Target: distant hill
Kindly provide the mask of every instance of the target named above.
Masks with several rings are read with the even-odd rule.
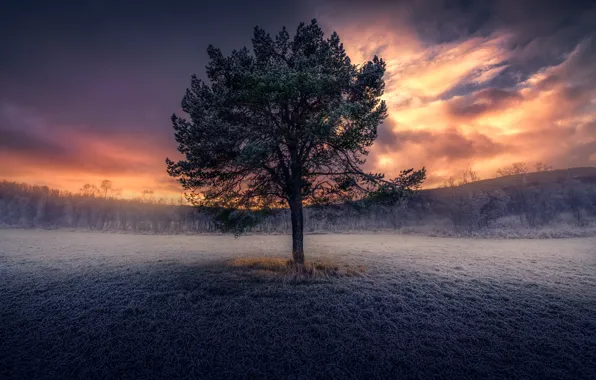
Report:
[[[531,173],[507,176],[494,178],[473,182],[459,186],[458,188],[476,191],[487,191],[512,188],[523,186],[541,185],[545,185],[557,183],[562,183],[568,180],[576,180],[586,184],[596,184],[596,167],[578,167],[572,168]],[[435,188],[431,189],[422,190],[421,193],[429,195],[439,194],[448,188]]]

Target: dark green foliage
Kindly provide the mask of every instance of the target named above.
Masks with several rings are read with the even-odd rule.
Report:
[[[317,206],[335,205],[354,200],[392,202],[411,193],[424,179],[426,171],[405,170],[396,180],[385,179],[382,174],[364,172],[361,168],[370,147],[377,136],[377,127],[387,115],[387,108],[383,101],[385,62],[377,57],[361,65],[352,64],[336,32],[327,39],[314,19],[310,24],[300,23],[293,38],[285,28],[274,37],[257,27],[252,40],[253,52],[245,48],[224,56],[219,49],[209,45],[208,52],[210,60],[206,68],[207,80],[192,76],[191,86],[182,100],[182,109],[190,118],[172,117],[176,140],[184,159],[177,162],[167,159],[168,173],[179,180],[193,204],[216,213],[217,226],[224,230],[239,233],[255,225],[261,218],[242,210],[274,210],[290,206],[293,226],[302,219],[302,204]]]
[[[358,201],[364,208],[372,206],[395,206],[412,197],[419,188],[424,179],[426,174],[425,169],[415,171],[411,169],[401,171],[401,174],[390,183],[381,183],[375,191],[368,193],[366,197],[359,199]]]
[[[210,210],[213,215],[213,225],[219,231],[232,233],[237,236],[243,233],[247,229],[251,229],[273,214],[275,210],[268,209],[252,210],[230,209],[220,209],[218,210]]]

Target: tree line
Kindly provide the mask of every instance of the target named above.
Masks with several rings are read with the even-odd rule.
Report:
[[[530,227],[539,227],[548,225],[565,215],[577,226],[587,226],[596,215],[596,170],[592,170],[587,175],[576,178],[569,175],[568,170],[555,170],[552,165],[542,162],[535,163],[533,172],[530,164],[523,162],[517,162],[497,169],[495,181],[508,177],[511,181],[501,182],[494,189],[480,188],[471,185],[481,179],[470,167],[461,172],[459,176],[451,176],[443,183],[442,191],[426,197],[427,206],[433,209],[433,214],[445,216],[451,223],[454,229],[461,232],[477,231],[494,225],[499,218],[513,216],[518,218],[519,225]],[[536,177],[549,172],[559,175],[537,181]]]
[[[307,233],[323,231],[335,232],[350,231],[395,230],[412,227],[443,225],[461,235],[497,227],[500,219],[508,217],[521,226],[534,228],[551,225],[564,216],[568,222],[580,227],[589,225],[596,217],[596,183],[570,178],[563,181],[538,184],[526,183],[520,177],[508,186],[492,189],[479,189],[463,184],[417,192],[415,196],[399,204],[387,205],[379,203],[356,207],[344,204],[322,208],[304,207],[304,228]],[[214,233],[218,231],[212,214],[201,212],[196,208],[179,201],[156,199],[150,190],[144,191],[141,197],[134,199],[119,199],[120,192],[111,181],[105,180],[98,186],[84,185],[77,194],[41,186],[6,181],[0,182],[0,225],[6,227],[35,228],[60,228],[164,234],[205,233]],[[259,224],[253,227],[252,231],[262,233],[288,233],[292,231],[289,210],[284,209],[267,217]]]
[[[150,190],[143,191],[143,196],[135,199],[119,199],[120,190],[115,188],[110,180],[104,180],[100,186],[85,184],[78,193],[67,192],[47,187],[7,181],[0,182],[0,225],[25,228],[65,228],[99,230],[113,230],[160,233],[212,232],[210,219],[199,214],[191,207],[162,198],[157,200]]]

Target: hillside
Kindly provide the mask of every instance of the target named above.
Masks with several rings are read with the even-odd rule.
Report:
[[[584,184],[596,184],[596,167],[578,167],[572,168],[522,174],[481,180],[458,186],[462,189],[476,191],[491,191],[499,189],[504,190],[519,187],[520,185],[527,186],[538,186],[548,184],[561,184],[570,180],[576,180]],[[438,194],[447,188],[441,187],[437,188],[421,190],[421,193],[432,194]]]

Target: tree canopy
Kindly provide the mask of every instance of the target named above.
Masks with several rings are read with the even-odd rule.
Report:
[[[385,179],[383,174],[363,171],[362,166],[377,135],[377,126],[387,117],[387,108],[383,99],[385,62],[376,56],[364,64],[352,64],[336,32],[327,39],[315,19],[309,24],[300,23],[293,38],[284,27],[274,38],[257,26],[252,39],[252,52],[246,48],[232,51],[228,57],[212,45],[207,48],[209,62],[206,68],[207,80],[203,80],[194,75],[182,101],[182,109],[191,119],[172,116],[176,140],[185,159],[175,162],[167,159],[168,173],[179,180],[193,204],[217,211],[217,218],[222,228],[233,228],[237,231],[258,221],[256,215],[289,206],[292,216],[294,261],[303,263],[302,232],[302,204],[319,206],[357,200],[383,200],[400,198],[420,185],[425,176],[425,170],[405,170],[396,179]]]

